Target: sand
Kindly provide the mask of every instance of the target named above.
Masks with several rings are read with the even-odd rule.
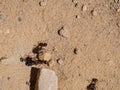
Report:
[[[38,67],[36,68],[46,67],[51,69],[55,71],[58,77],[59,85],[59,90],[85,90],[90,83],[93,78],[97,78],[99,80],[96,84],[96,90],[119,90],[120,88],[120,29],[119,25],[120,21],[120,14],[118,11],[120,7],[120,3],[116,2],[115,4],[114,0],[79,0],[75,1],[69,0],[0,0],[0,57],[7,57],[0,61],[0,76],[2,80],[2,90],[30,90],[26,82],[29,82],[30,78],[30,73],[31,67]],[[46,48],[47,51],[51,52],[54,64],[50,66],[45,65],[29,66],[29,67],[24,64],[24,62],[20,62],[20,57],[24,57],[26,55],[30,54],[32,49],[39,42],[45,42],[48,44]],[[60,64],[56,61],[60,58],[62,58],[62,64]],[[75,48],[77,48],[77,53],[73,53]],[[64,30],[60,33],[57,32],[62,29]],[[85,7],[83,11],[83,6],[87,6]]]

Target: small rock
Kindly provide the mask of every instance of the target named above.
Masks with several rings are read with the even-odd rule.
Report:
[[[82,11],[86,11],[87,10],[87,6],[85,5],[82,6]]]
[[[61,58],[60,57],[57,61],[60,65],[63,64],[63,59]]]
[[[47,5],[46,1],[42,0],[44,1],[40,1],[39,4],[41,6],[46,6]]]
[[[63,27],[62,28],[58,30],[58,34],[63,37],[65,38],[69,38],[70,34],[68,30]]]
[[[117,26],[120,27],[120,23],[117,23]]]
[[[49,61],[51,58],[51,53],[45,53],[44,55],[44,59],[45,61]]]
[[[38,82],[38,89],[36,90],[58,90],[58,79],[54,71],[49,69],[42,68],[40,74],[40,76]]]
[[[93,16],[97,16],[97,11],[93,10],[91,12]]]
[[[58,51],[56,47],[53,47],[52,51],[57,52]]]
[[[55,64],[54,60],[50,60],[48,64],[50,67],[54,66],[54,62]]]
[[[20,17],[18,17],[18,21],[21,22],[22,20],[22,18]]]
[[[119,13],[120,12],[120,8],[119,7],[116,11]]]
[[[78,19],[81,17],[78,15],[74,16]]]
[[[50,52],[46,52],[44,53],[40,53],[39,55],[39,59],[44,61],[48,61],[47,62],[51,59],[51,53]]]
[[[26,81],[26,85],[30,86],[32,84],[30,82]]]
[[[77,3],[79,2],[76,0],[72,0],[72,2],[76,4]]]
[[[12,78],[8,77],[6,78],[9,80]]]
[[[75,54],[78,54],[79,51],[78,48],[75,48],[74,51]]]

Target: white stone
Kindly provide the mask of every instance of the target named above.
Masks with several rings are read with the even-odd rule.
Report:
[[[58,90],[58,79],[54,71],[49,69],[42,68],[40,74],[40,76],[38,82],[38,90]]]

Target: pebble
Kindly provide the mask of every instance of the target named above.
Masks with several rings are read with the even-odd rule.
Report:
[[[61,58],[60,57],[57,61],[60,65],[63,64],[63,59]]]
[[[120,8],[119,7],[116,11],[119,13],[120,12]]]
[[[120,27],[120,23],[117,23],[117,26]]]
[[[8,77],[6,78],[9,80],[12,78]]]
[[[21,17],[25,16],[25,14],[23,10],[22,10],[20,11],[19,12],[19,17]]]
[[[50,52],[46,52],[44,53],[40,54],[42,53],[39,54],[39,59],[44,61],[48,61],[47,62],[51,59],[51,53]]]
[[[53,67],[55,62],[53,61],[55,60],[50,60],[48,64],[50,67]]]
[[[39,4],[41,6],[46,6],[47,5],[46,1],[42,0],[44,1],[40,1]]]
[[[72,2],[76,4],[77,3],[79,2],[76,0],[72,0]]]
[[[86,11],[87,10],[87,6],[85,5],[82,6],[82,11]]]
[[[63,27],[62,28],[58,30],[58,34],[63,37],[65,38],[69,38],[70,34],[68,30]]]
[[[52,51],[57,52],[58,51],[56,47],[53,47]]]
[[[91,12],[93,16],[97,16],[97,11],[93,10]]]
[[[78,54],[79,52],[78,48],[74,48],[74,54]]]
[[[74,16],[78,19],[81,17],[78,15]]]
[[[58,78],[53,70],[48,69],[44,68],[42,68],[40,74],[40,76],[38,82],[38,89],[36,90],[58,90]]]

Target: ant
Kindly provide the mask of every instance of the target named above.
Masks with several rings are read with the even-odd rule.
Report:
[[[96,90],[96,84],[98,80],[99,79],[93,78],[91,82],[87,87],[87,90]]]
[[[38,44],[35,48],[34,47],[32,51],[34,54],[38,54],[43,48],[44,47],[48,46],[47,45],[47,43],[38,43]]]
[[[35,48],[34,47],[32,51],[34,55],[35,54],[37,55],[34,57],[32,57],[28,55],[24,58],[22,56],[20,59],[21,62],[25,62],[25,65],[30,66],[40,64],[44,64],[42,63],[47,64],[47,62],[45,61],[40,60],[38,57],[39,53],[44,49],[42,48],[47,46],[47,43],[38,43],[38,44]]]
[[[28,56],[24,58],[21,57],[20,60],[21,62],[25,62],[25,65],[30,66],[34,65],[43,64],[43,63],[46,64],[48,63],[45,61],[33,59],[32,57]]]

